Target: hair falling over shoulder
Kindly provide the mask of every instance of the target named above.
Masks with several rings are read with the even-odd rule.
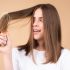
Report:
[[[49,4],[39,4],[30,8],[17,11],[6,13],[8,14],[3,15],[0,19],[0,32],[4,32],[8,30],[7,29],[9,21],[11,21],[17,19],[21,19],[25,18],[29,16],[31,16],[31,27],[33,23],[33,15],[35,11],[37,8],[41,8],[43,13],[43,20],[45,32],[44,35],[44,43],[46,50],[47,54],[46,55],[46,63],[49,62],[55,62],[53,63],[57,62],[57,61],[59,58],[61,54],[61,48],[62,50],[61,43],[61,28],[59,15],[56,9],[53,5]],[[33,57],[33,49],[37,47],[38,46],[38,42],[37,41],[33,39],[32,30],[32,26],[31,28],[31,33],[28,41],[27,44],[19,46],[18,47],[20,51],[24,49],[26,51],[26,55],[28,55],[29,52],[31,52]]]

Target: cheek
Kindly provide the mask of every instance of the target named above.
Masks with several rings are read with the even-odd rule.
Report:
[[[41,23],[40,28],[42,33],[44,33],[44,25],[42,24]]]
[[[40,23],[39,25],[39,29],[42,31],[38,34],[41,35],[39,34],[43,35],[44,31],[44,28],[43,23]]]
[[[42,39],[44,35],[44,29],[43,24],[42,26],[40,23],[39,28],[41,31],[37,33],[34,33],[34,38],[38,40],[38,39]]]
[[[40,32],[41,35],[39,36],[43,37],[44,35],[44,28],[43,24],[40,26],[41,30],[41,34]]]

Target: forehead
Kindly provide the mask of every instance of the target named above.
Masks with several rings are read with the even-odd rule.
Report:
[[[43,17],[42,9],[41,8],[37,8],[39,9],[36,9],[34,13],[34,17]]]

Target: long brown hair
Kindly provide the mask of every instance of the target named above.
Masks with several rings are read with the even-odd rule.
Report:
[[[11,20],[16,19],[22,18],[26,17],[31,16],[31,32],[30,37],[27,43],[27,44],[19,46],[18,45],[19,51],[20,51],[24,49],[26,51],[26,55],[28,55],[31,51],[32,57],[33,55],[33,49],[36,48],[37,48],[38,44],[38,42],[37,41],[33,39],[32,30],[33,19],[33,15],[36,10],[36,9],[41,8],[42,10],[43,16],[44,30],[45,31],[44,34],[44,45],[46,49],[46,54],[45,52],[46,59],[46,63],[51,62],[57,62],[61,54],[61,48],[62,50],[61,43],[61,28],[59,15],[56,9],[53,5],[49,4],[41,4],[37,5],[33,7],[27,9],[14,12],[8,13],[11,19]]]

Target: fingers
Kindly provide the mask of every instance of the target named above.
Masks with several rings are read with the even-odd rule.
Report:
[[[4,34],[6,33],[0,33],[0,53],[6,53],[4,54],[11,52],[12,45],[11,42],[10,38],[8,33]]]
[[[0,48],[2,46],[6,46],[8,38],[7,39],[7,35],[5,36],[0,35]]]

